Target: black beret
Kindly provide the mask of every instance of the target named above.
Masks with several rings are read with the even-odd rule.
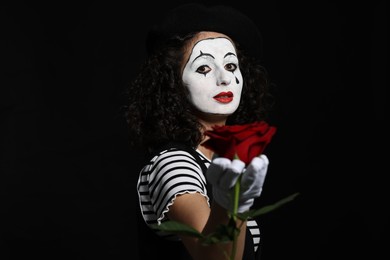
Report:
[[[244,50],[248,55],[252,55],[257,58],[261,58],[262,48],[262,39],[261,34],[255,23],[247,16],[233,7],[225,5],[218,5],[208,6],[198,3],[190,3],[178,6],[165,14],[162,20],[159,20],[158,24],[154,25],[147,34],[146,43],[147,52],[151,53],[172,37],[177,35],[184,36],[189,33],[203,31],[210,31],[219,32],[227,35],[239,44],[240,48]]]

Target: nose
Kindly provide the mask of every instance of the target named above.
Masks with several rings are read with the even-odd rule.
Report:
[[[231,81],[231,72],[230,72],[223,70],[219,72],[217,76],[217,85],[220,86],[225,86],[230,85]]]

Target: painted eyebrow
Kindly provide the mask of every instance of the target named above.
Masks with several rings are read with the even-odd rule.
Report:
[[[192,62],[193,63],[199,58],[204,56],[208,56],[214,59],[216,58],[212,55],[208,53],[204,53],[201,51],[200,50],[200,55],[199,55],[196,57],[195,58]],[[237,56],[234,53],[230,52],[228,52],[228,53],[224,55],[224,59],[225,58],[229,56]]]
[[[193,63],[199,58],[204,56],[208,56],[214,59],[216,58],[212,55],[208,53],[204,53],[201,51],[200,50],[200,55],[199,55],[196,57],[195,58],[192,62]]]
[[[223,57],[226,58],[228,56],[235,56],[236,58],[236,55],[234,53],[230,52],[229,52]]]

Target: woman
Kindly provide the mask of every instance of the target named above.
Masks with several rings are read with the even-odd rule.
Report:
[[[220,224],[226,225],[229,220],[229,211],[232,207],[229,197],[230,191],[238,176],[245,170],[248,176],[252,175],[251,184],[240,188],[247,197],[242,197],[238,206],[239,212],[248,211],[253,204],[255,198],[259,197],[267,170],[268,160],[264,154],[257,157],[246,167],[244,163],[237,159],[231,161],[225,158],[219,158],[209,149],[201,145],[208,139],[204,132],[216,125],[247,124],[265,119],[269,108],[269,83],[265,69],[259,64],[258,59],[261,52],[261,37],[256,27],[251,20],[237,10],[227,6],[215,6],[209,7],[198,4],[185,4],[174,9],[157,25],[150,30],[146,42],[148,57],[139,74],[129,87],[129,103],[127,116],[132,144],[136,147],[146,149],[148,161],[141,170],[137,187],[142,215],[140,238],[145,237],[140,243],[147,250],[141,250],[141,259],[148,259],[154,254],[158,254],[161,259],[165,251],[169,259],[226,259],[226,253],[230,255],[233,247],[231,243],[221,243],[214,245],[203,245],[199,239],[189,236],[166,233],[149,229],[150,225],[170,220],[178,221],[194,228],[205,235],[213,233]],[[259,227],[254,219],[243,223],[236,221],[240,228],[235,259],[258,259],[260,255],[259,242]],[[151,256],[142,256],[149,252]]]

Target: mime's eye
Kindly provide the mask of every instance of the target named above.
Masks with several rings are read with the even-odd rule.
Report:
[[[237,68],[237,65],[233,63],[229,63],[225,65],[225,69],[228,71],[234,72]]]
[[[198,73],[206,75],[207,73],[211,71],[211,68],[210,67],[206,65],[201,65],[203,66],[198,67],[196,71]]]

